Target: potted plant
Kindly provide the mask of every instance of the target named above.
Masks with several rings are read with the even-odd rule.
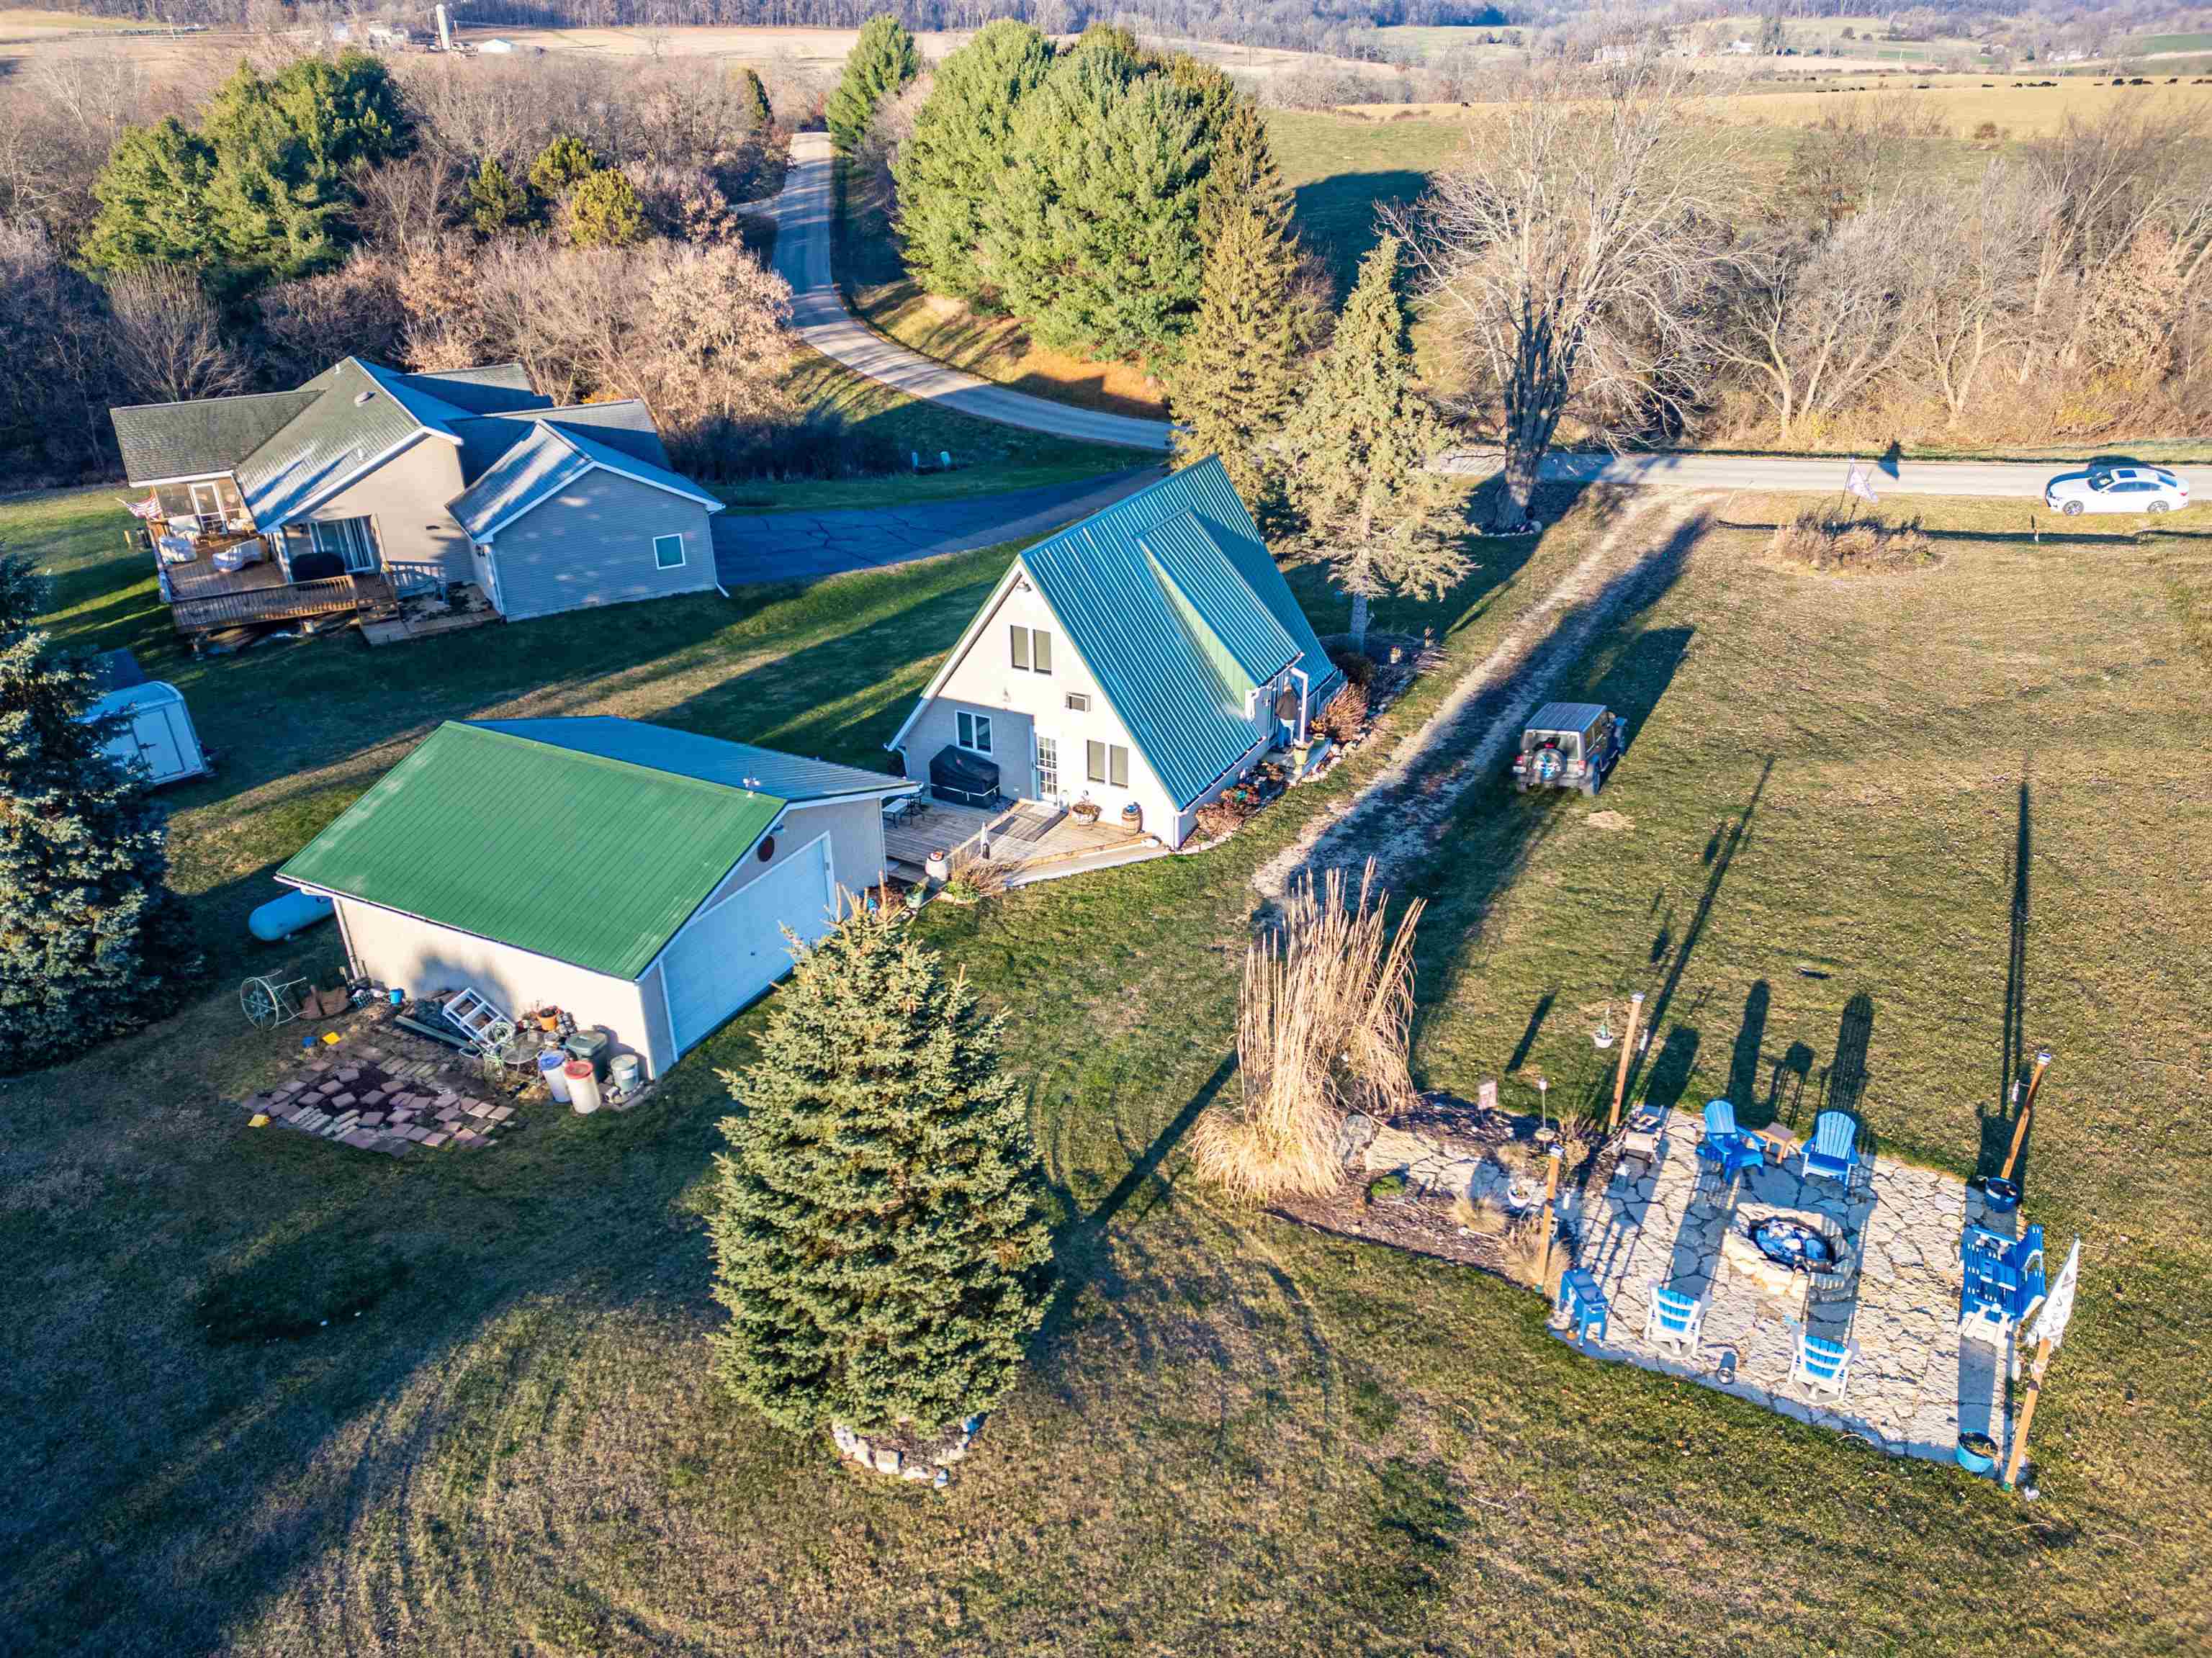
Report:
[[[1081,823],[1087,824],[1095,823],[1100,816],[1101,809],[1097,802],[1085,795],[1073,805],[1070,810],[1072,815]]]

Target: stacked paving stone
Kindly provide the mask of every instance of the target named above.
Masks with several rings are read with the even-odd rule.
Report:
[[[833,1424],[832,1436],[840,1454],[861,1468],[911,1483],[927,1483],[941,1491],[950,1484],[951,1467],[963,1460],[984,1419],[979,1415],[966,1418],[950,1439],[933,1449],[909,1455],[896,1447],[875,1443],[845,1424]]]
[[[461,1069],[442,1055],[410,1057],[365,1042],[355,1047],[356,1033],[334,1044],[318,1044],[300,1077],[243,1102],[246,1110],[286,1127],[356,1149],[402,1157],[416,1148],[477,1150],[495,1143],[495,1134],[514,1116],[514,1107],[461,1091],[453,1083],[468,1080]]]

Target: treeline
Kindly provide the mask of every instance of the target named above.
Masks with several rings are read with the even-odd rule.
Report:
[[[1099,22],[1203,39],[1282,48],[1378,55],[1375,30],[1395,25],[1496,24],[1506,20],[1498,7],[1455,0],[1243,0],[1234,5],[1197,0],[1121,0],[1111,5],[1085,5],[1076,0],[908,0],[888,8],[873,0],[484,0],[468,8],[465,19],[473,27],[857,27],[873,14],[886,13],[913,31],[967,31],[1001,18],[1029,23],[1050,34],[1073,34]],[[262,0],[165,0],[157,9],[142,0],[62,0],[52,9],[216,27],[244,27],[268,22],[270,8]],[[303,21],[336,9],[301,4],[282,9]],[[420,13],[408,13],[410,24],[420,27]]]
[[[733,204],[774,192],[787,148],[771,101],[818,100],[818,88],[769,88],[754,73],[696,61],[603,63],[553,57],[497,64],[405,63],[350,52],[241,66],[199,106],[176,105],[151,122],[130,65],[112,59],[64,59],[33,70],[0,112],[0,459],[22,483],[100,475],[115,464],[109,406],[292,386],[349,351],[422,369],[518,358],[556,398],[644,397],[682,465],[708,477],[847,465],[840,437],[785,402],[787,291],[745,245],[746,224]]]
[[[1832,118],[1802,135],[1780,197],[1744,226],[1714,295],[1720,427],[1784,445],[1820,445],[1905,431],[1988,440],[2196,430],[2212,411],[2212,133],[2197,113],[2175,105],[2122,110],[1957,166],[1930,169],[1912,113],[1900,104]]]

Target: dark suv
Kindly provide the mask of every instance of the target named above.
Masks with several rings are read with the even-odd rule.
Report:
[[[1552,702],[1537,708],[1523,732],[1511,769],[1516,788],[1522,793],[1534,787],[1574,787],[1594,797],[1625,750],[1626,726],[1601,704]]]

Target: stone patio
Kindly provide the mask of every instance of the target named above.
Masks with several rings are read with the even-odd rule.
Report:
[[[1795,1418],[1862,1436],[1892,1454],[1950,1460],[1962,1429],[2007,1442],[2005,1352],[1959,1335],[1960,1239],[1969,1221],[2011,1235],[2011,1217],[1985,1217],[1978,1195],[1955,1176],[1879,1159],[1863,1164],[1848,1193],[1832,1181],[1801,1178],[1798,1159],[1764,1163],[1726,1183],[1695,1155],[1701,1125],[1679,1110],[1671,1113],[1652,1162],[1619,1161],[1607,1182],[1565,1213],[1577,1264],[1596,1278],[1609,1305],[1607,1334],[1586,1351],[1702,1382]],[[1794,1215],[1848,1244],[1845,1270],[1818,1280],[1754,1268],[1742,1247],[1723,1250],[1728,1233],[1773,1212]],[[1858,1344],[1843,1398],[1816,1400],[1789,1381],[1800,1319],[1815,1337]],[[1643,1338],[1653,1283],[1706,1299],[1700,1345],[1693,1355],[1650,1347]]]

